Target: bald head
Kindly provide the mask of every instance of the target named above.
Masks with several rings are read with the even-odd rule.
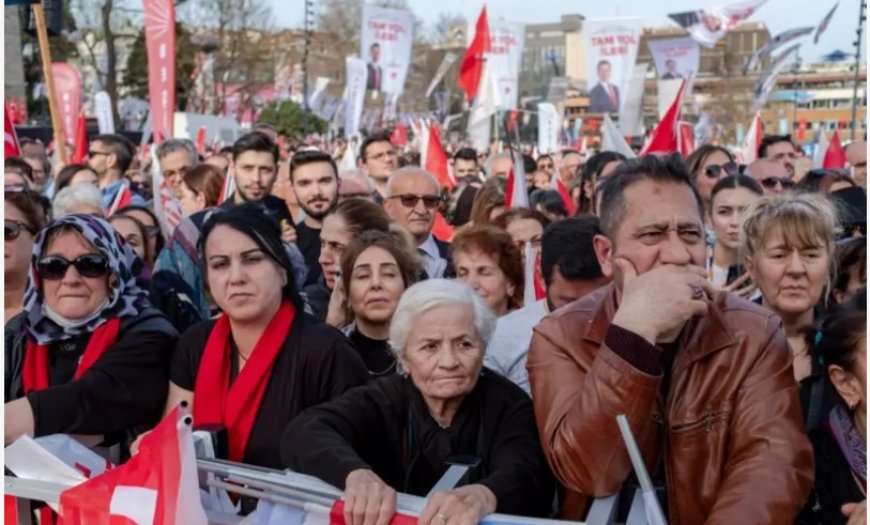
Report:
[[[437,194],[440,190],[438,182],[434,175],[419,166],[409,166],[395,171],[390,176],[387,181],[386,190],[386,198],[396,195],[405,194],[404,189],[411,187],[416,190]]]
[[[362,198],[367,200],[374,201],[373,195],[375,190],[374,184],[367,175],[358,170],[352,170],[343,173],[340,178],[339,189],[339,202],[353,198]]]
[[[866,142],[862,140],[852,142],[846,146],[845,151],[846,159],[848,164],[852,170],[852,175],[858,185],[866,189],[866,168],[867,146]]]
[[[790,180],[790,176],[786,167],[778,160],[774,158],[759,158],[747,166],[745,174],[749,176],[761,184],[765,195],[772,195],[784,192],[786,188],[782,184],[783,180]]]

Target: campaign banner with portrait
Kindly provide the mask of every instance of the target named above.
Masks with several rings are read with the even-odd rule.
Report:
[[[648,48],[655,64],[658,80],[682,79],[698,73],[700,58],[700,45],[690,37],[677,38],[647,41]]]
[[[492,72],[499,90],[501,102],[498,109],[504,110],[517,109],[518,99],[518,88],[520,68],[525,38],[525,24],[501,19],[495,20],[489,19],[489,25],[490,45],[491,51],[486,53],[487,61],[492,67]],[[475,23],[468,23],[468,42],[472,42],[476,31]]]
[[[735,28],[738,24],[753,15],[767,0],[748,0],[714,7],[706,10],[690,11],[668,14],[671,19],[682,27],[698,42],[706,47],[711,48],[731,30]]]
[[[586,21],[584,25],[584,47],[586,51],[586,78],[590,113],[619,113],[626,101],[634,70],[643,23],[643,19],[635,18],[623,19],[595,19]]]
[[[381,92],[398,96],[402,93],[409,66],[413,36],[413,16],[410,11],[390,9],[369,5],[363,5],[362,16],[360,57],[365,63],[368,71],[366,89],[370,91]]]

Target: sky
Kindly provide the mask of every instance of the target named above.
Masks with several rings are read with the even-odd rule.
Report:
[[[676,26],[666,14],[732,3],[733,0],[669,0],[663,1],[637,0],[490,0],[487,4],[488,16],[530,23],[557,22],[562,14],[580,14],[587,18],[632,17],[645,18],[647,27]],[[810,2],[806,0],[768,0],[750,20],[764,22],[773,36],[783,31],[798,27],[817,25],[837,0],[823,0]],[[830,25],[816,46],[812,44],[812,35],[801,39],[800,57],[805,62],[816,62],[821,56],[837,49],[853,54],[860,0],[841,0]],[[462,14],[468,20],[475,20],[483,2],[468,0],[408,0],[409,7],[430,28],[442,12]],[[285,27],[301,27],[304,16],[304,0],[271,0],[278,25]],[[867,63],[866,44],[866,24],[862,41],[862,62]],[[314,0],[315,7],[320,3]]]

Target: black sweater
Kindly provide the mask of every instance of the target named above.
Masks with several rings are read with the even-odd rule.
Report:
[[[446,461],[457,456],[473,456],[481,459],[481,465],[467,482],[487,486],[497,497],[497,512],[531,516],[547,516],[553,501],[554,483],[540,446],[530,398],[518,387],[485,368],[474,389],[464,400],[449,429],[442,429],[429,414],[422,396],[409,378],[395,374],[373,380],[328,403],[305,411],[290,425],[281,440],[281,456],[285,465],[299,472],[315,476],[342,489],[349,472],[362,468],[372,469],[383,481],[398,491],[424,497],[447,469]]]
[[[27,394],[34,415],[35,437],[59,433],[94,435],[116,435],[135,426],[152,424],[158,420],[163,409],[167,394],[169,356],[179,335],[162,313],[152,308],[146,308],[139,316],[122,319],[118,341],[105,352],[81,378],[73,381],[73,376],[90,338],[89,334],[72,340],[49,344],[49,388]],[[22,374],[26,343],[23,327],[23,314],[19,314],[5,325],[5,393],[7,402],[24,396]]]

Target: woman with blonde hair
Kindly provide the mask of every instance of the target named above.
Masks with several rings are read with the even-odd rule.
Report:
[[[827,297],[834,271],[834,253],[838,223],[835,207],[821,194],[786,194],[759,198],[747,207],[740,237],[740,245],[746,268],[762,293],[762,304],[781,317],[788,341],[794,354],[794,371],[796,380],[800,381],[813,374],[813,362],[810,355],[810,345],[805,333],[815,330],[816,308],[822,298]]]

